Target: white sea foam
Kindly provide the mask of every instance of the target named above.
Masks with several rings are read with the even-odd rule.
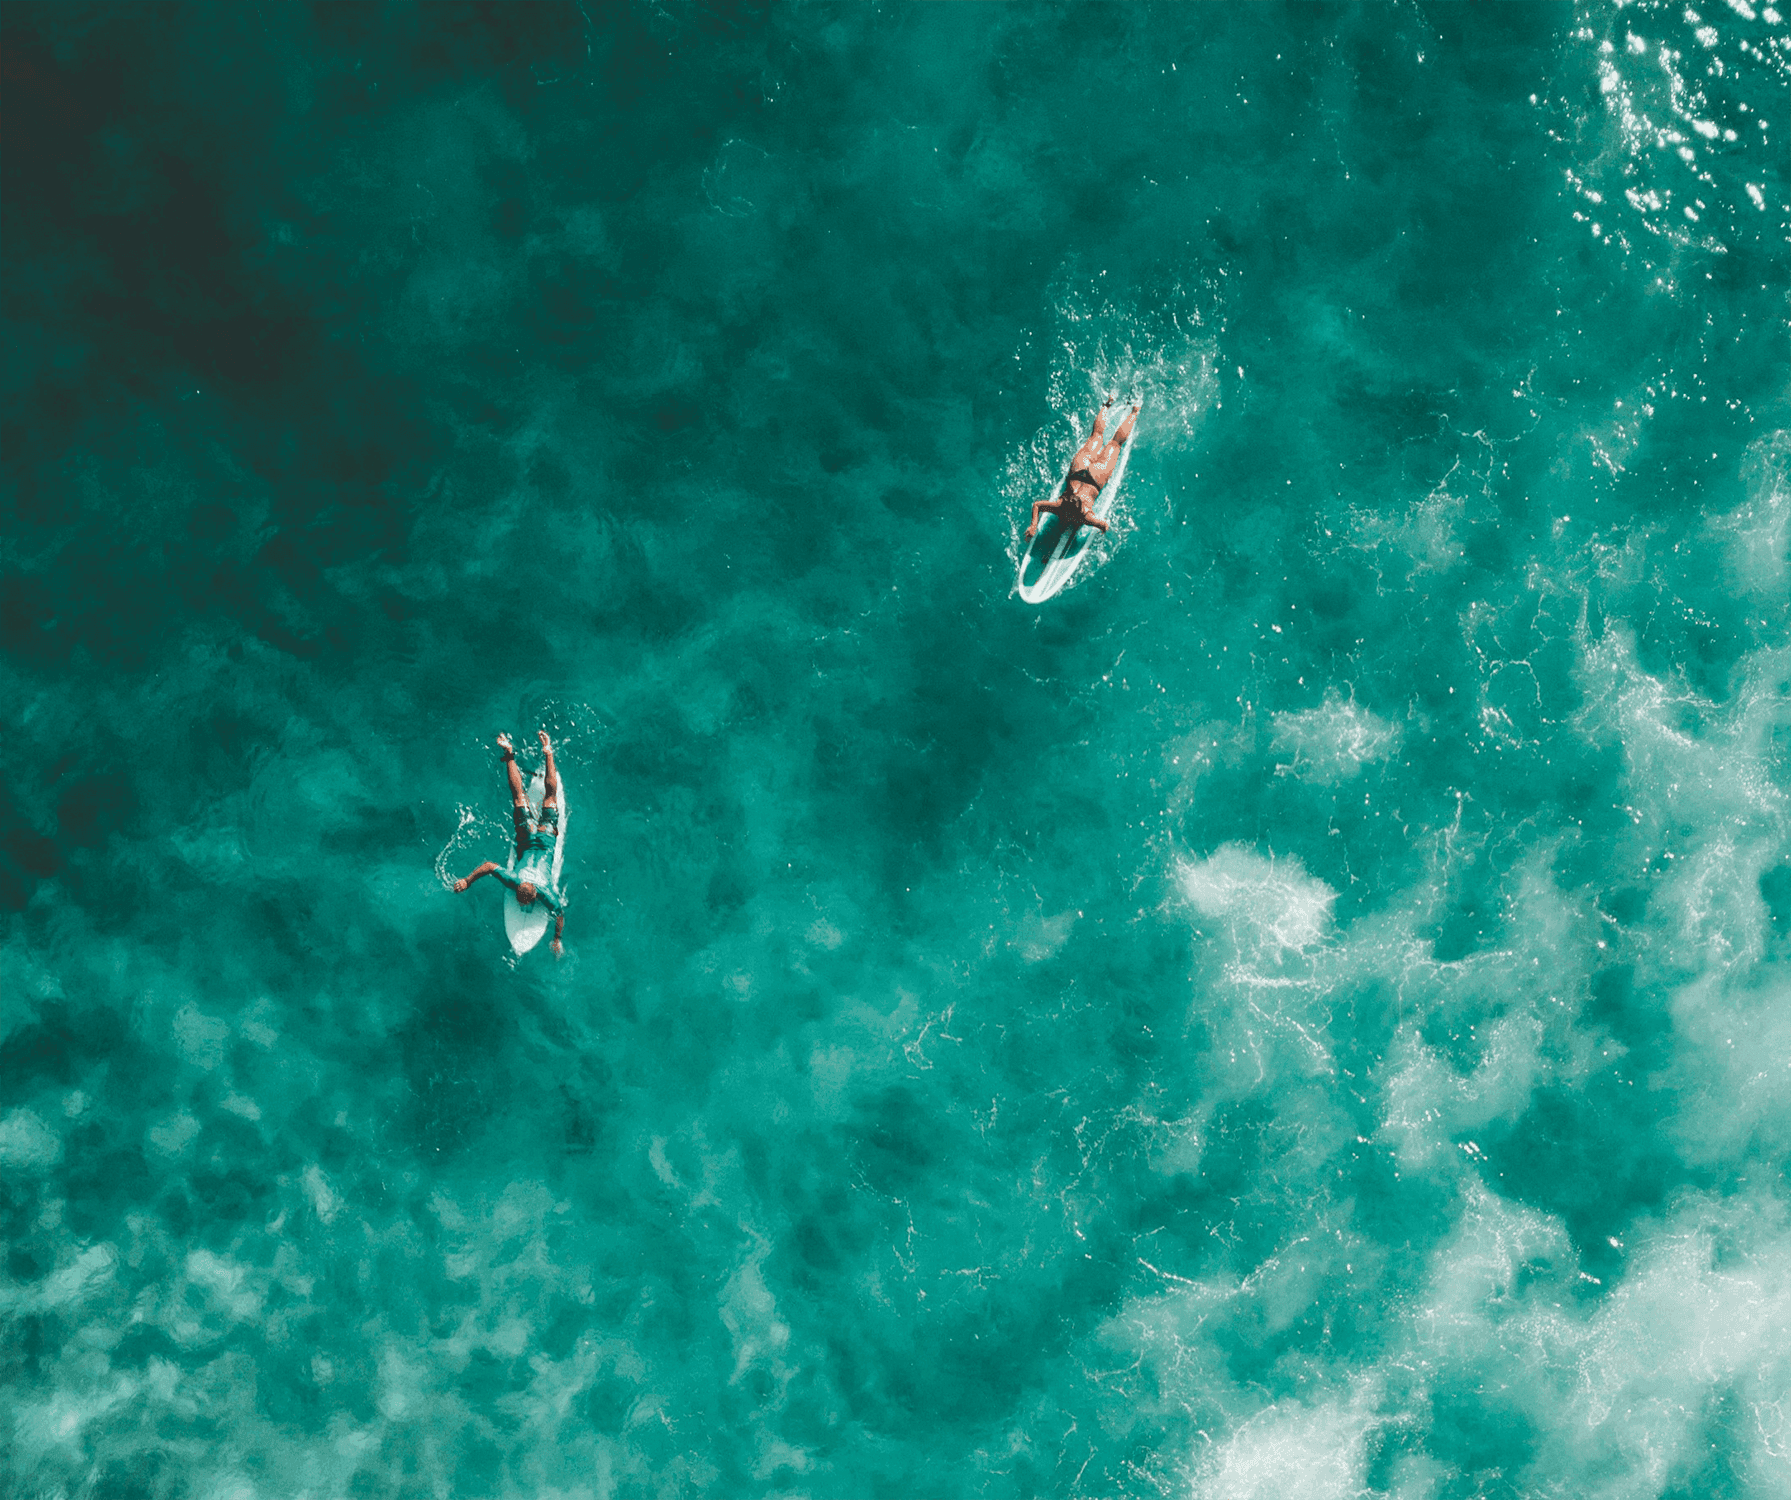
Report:
[[[1242,1424],[1200,1465],[1192,1492],[1196,1500],[1357,1500],[1368,1493],[1365,1473],[1367,1440],[1378,1424],[1373,1387],[1365,1384],[1348,1399],[1339,1398],[1312,1405],[1291,1401],[1271,1406]]]
[[[1414,1313],[1411,1338],[1431,1355],[1473,1360],[1488,1333],[1488,1320],[1500,1317],[1524,1294],[1527,1281],[1542,1267],[1549,1285],[1571,1275],[1574,1258],[1572,1241],[1557,1217],[1508,1200],[1475,1181],[1469,1186],[1453,1231],[1431,1252],[1426,1290]]]
[[[1476,1192],[1457,1232],[1435,1254],[1429,1290],[1411,1325],[1411,1348],[1395,1360],[1443,1360],[1508,1395],[1543,1435],[1535,1467],[1539,1475],[1568,1472],[1591,1476],[1584,1493],[1604,1497],[1659,1493],[1675,1473],[1699,1466],[1707,1424],[1729,1400],[1746,1416],[1728,1431],[1746,1475],[1762,1487],[1749,1493],[1782,1493],[1788,1479],[1782,1415],[1791,1387],[1791,1258],[1782,1206],[1764,1198],[1694,1198],[1658,1227],[1644,1227],[1629,1248],[1630,1267],[1610,1295],[1581,1310],[1566,1289],[1584,1284],[1570,1240],[1558,1219]]]
[[[1770,605],[1782,603],[1791,584],[1791,471],[1791,436],[1777,433],[1752,445],[1742,473],[1748,484],[1748,498],[1741,506],[1711,521],[1712,528],[1726,537],[1730,576],[1740,590]]]
[[[1388,1050],[1382,1130],[1393,1140],[1402,1165],[1409,1169],[1425,1168],[1445,1159],[1456,1162],[1455,1137],[1501,1119],[1515,1119],[1529,1104],[1535,1083],[1545,1070],[1540,1053],[1543,1029],[1533,1015],[1505,1015],[1487,1026],[1480,1059],[1470,1076],[1461,1076],[1411,1029],[1403,1030]]]
[[[1399,511],[1352,510],[1348,535],[1352,545],[1378,555],[1384,548],[1393,554],[1392,565],[1407,581],[1425,573],[1448,573],[1460,565],[1466,553],[1460,534],[1465,520],[1465,499],[1441,487]]]
[[[1289,761],[1277,764],[1275,773],[1321,784],[1334,784],[1355,778],[1364,764],[1385,760],[1399,748],[1400,728],[1352,701],[1345,702],[1333,688],[1320,707],[1299,712],[1282,712],[1271,715],[1271,750],[1292,756]]]
[[[1260,1087],[1274,1073],[1332,1072],[1334,1065],[1327,1030],[1330,1018],[1329,995],[1339,956],[1329,945],[1335,891],[1306,873],[1298,857],[1269,857],[1240,844],[1223,845],[1205,860],[1181,861],[1174,869],[1175,884],[1202,927],[1217,936],[1214,966],[1201,972],[1198,1007],[1216,1033],[1219,1054],[1225,1056],[1233,1090]]]
[[[1223,1440],[1196,1449],[1188,1489],[1198,1499],[1367,1496],[1367,1442],[1389,1419],[1386,1387],[1468,1383],[1489,1409],[1511,1408],[1535,1434],[1533,1468],[1504,1471],[1519,1492],[1565,1474],[1587,1476],[1580,1492],[1606,1500],[1658,1493],[1708,1451],[1707,1426],[1727,1408],[1742,1417],[1725,1428],[1750,1494],[1787,1491],[1791,1394],[1791,1243],[1782,1206],[1768,1196],[1690,1199],[1662,1222],[1632,1230],[1625,1278],[1606,1297],[1583,1303],[1574,1291],[1589,1285],[1572,1238],[1558,1218],[1470,1182],[1453,1229],[1433,1250],[1422,1292],[1399,1317],[1379,1355],[1351,1367],[1349,1396],[1283,1401],[1236,1417]],[[1102,1332],[1104,1342],[1134,1355],[1167,1405],[1198,1402],[1215,1386],[1215,1328],[1243,1316],[1273,1283],[1256,1274],[1241,1285],[1194,1281],[1148,1264],[1146,1279],[1168,1289],[1133,1300]],[[1395,1466],[1389,1496],[1422,1497],[1449,1474],[1448,1465],[1419,1454]],[[1409,1397],[1397,1419],[1411,1421]]]
[[[1182,894],[1200,915],[1218,922],[1229,935],[1236,953],[1248,959],[1279,960],[1288,953],[1303,953],[1322,941],[1329,931],[1335,894],[1325,883],[1307,875],[1299,858],[1265,856],[1242,844],[1225,844],[1206,859],[1183,862],[1175,873]]]
[[[1684,1106],[1671,1123],[1671,1133],[1689,1160],[1717,1163],[1756,1153],[1781,1155],[1791,1148],[1791,986],[1777,975],[1756,987],[1729,982],[1718,972],[1685,985],[1674,994],[1670,1007],[1675,1031],[1683,1046],[1673,1071],[1683,1085]]]
[[[1791,654],[1761,651],[1746,659],[1741,690],[1731,705],[1718,706],[1682,683],[1669,682],[1642,670],[1629,632],[1613,628],[1584,652],[1582,671],[1588,695],[1581,721],[1589,728],[1616,734],[1628,763],[1631,804],[1638,835],[1637,856],[1657,877],[1651,905],[1669,920],[1663,932],[1674,960],[1693,971],[1708,962],[1753,961],[1762,953],[1764,912],[1757,885],[1762,871],[1777,859],[1791,822],[1791,791],[1780,785],[1772,767],[1775,728],[1783,713],[1779,684],[1791,668]]]

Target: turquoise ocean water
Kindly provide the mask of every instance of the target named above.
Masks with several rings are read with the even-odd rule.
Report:
[[[1187,1497],[1192,1500],[1791,1496],[1791,449],[1786,318],[1791,22],[1764,4],[712,7],[708,5],[8,6],[4,9],[4,832],[0,836],[0,1489],[33,1500],[415,1496]],[[454,897],[444,880],[504,851],[508,809],[491,735],[556,733],[571,799],[566,957],[509,958],[494,885]],[[1036,610],[1013,597],[1019,531],[1108,391],[1147,401],[1115,527],[1067,594]]]

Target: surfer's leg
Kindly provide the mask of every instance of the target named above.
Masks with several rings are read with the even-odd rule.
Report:
[[[1121,423],[1111,442],[1098,450],[1087,466],[1103,489],[1116,469],[1123,450],[1132,433],[1139,410],[1135,407]]]
[[[515,757],[513,745],[507,734],[499,734],[497,741],[502,752],[513,803],[513,820],[516,854],[519,859],[523,856],[529,839],[533,832],[533,823],[525,784]]]
[[[1111,445],[1110,456],[1117,457],[1118,452],[1130,438],[1141,408],[1135,405],[1116,431]]]
[[[545,756],[544,791],[544,807],[557,805],[559,786],[552,743],[545,730],[537,732]]]
[[[501,750],[514,805],[526,808],[528,800],[525,786],[515,756],[513,746],[507,734],[500,734],[496,740]]]

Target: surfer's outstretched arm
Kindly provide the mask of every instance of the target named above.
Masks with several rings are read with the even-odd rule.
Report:
[[[1061,513],[1063,501],[1055,500],[1035,501],[1032,506],[1030,522],[1025,534],[1026,538],[1031,538],[1036,532],[1038,526],[1040,513],[1045,512],[1056,514]]]
[[[562,938],[565,917],[562,909],[555,912],[555,930],[552,942],[552,950],[556,957],[561,956],[563,952]]]
[[[557,805],[559,786],[552,743],[546,731],[538,731],[538,736],[545,755],[544,792],[543,805]]]
[[[485,861],[467,876],[456,881],[453,888],[456,893],[464,892],[474,883],[484,877],[498,871],[499,867],[495,862]]]

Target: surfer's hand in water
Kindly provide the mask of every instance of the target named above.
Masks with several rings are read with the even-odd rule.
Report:
[[[463,877],[454,881],[453,890],[456,893],[463,893],[468,887],[469,883],[468,879]]]
[[[551,754],[553,748],[548,734],[544,729],[538,732],[538,738],[543,749],[547,753]]]
[[[563,956],[563,945],[560,939],[556,937],[552,942],[552,951],[556,959]]]
[[[512,741],[507,733],[500,733],[496,738],[496,743],[503,752],[506,759],[513,758],[515,752]]]

